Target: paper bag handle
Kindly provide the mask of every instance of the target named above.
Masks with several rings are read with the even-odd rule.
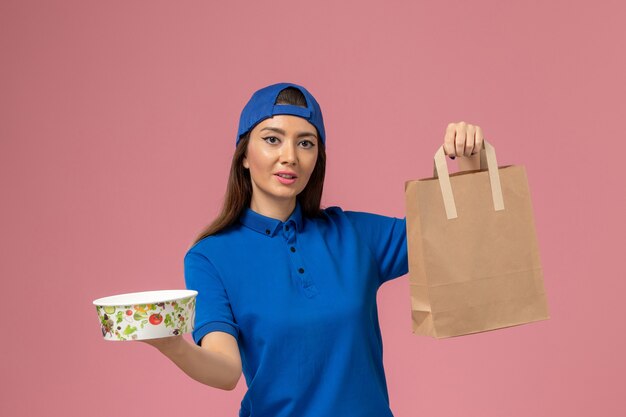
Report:
[[[433,174],[434,178],[438,178],[442,194],[447,217],[449,219],[458,218],[446,160],[443,145],[435,152],[434,161]],[[492,145],[483,139],[483,146],[480,150],[480,170],[484,170],[485,164],[489,172],[493,203],[495,211],[504,210],[503,198],[495,151]]]

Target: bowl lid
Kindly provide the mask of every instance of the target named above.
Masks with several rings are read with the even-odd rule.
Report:
[[[189,297],[195,296],[199,293],[194,290],[156,290],[154,291],[148,291],[122,294],[105,297],[94,300],[92,304],[99,306],[113,306],[122,305],[145,304],[153,304],[163,302],[176,300]]]

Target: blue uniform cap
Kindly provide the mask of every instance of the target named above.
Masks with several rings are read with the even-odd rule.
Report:
[[[240,118],[236,144],[238,144],[242,136],[254,128],[257,124],[266,119],[278,114],[293,115],[301,117],[305,119],[316,127],[320,139],[325,145],[325,131],[321,109],[315,98],[303,87],[299,85],[291,83],[278,83],[262,88],[254,93],[242,111]],[[296,88],[302,92],[306,100],[307,108],[291,105],[282,104],[276,105],[276,100],[280,92],[287,87],[292,87]]]

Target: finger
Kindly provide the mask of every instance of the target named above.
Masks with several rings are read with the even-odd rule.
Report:
[[[463,156],[465,151],[466,133],[466,127],[464,122],[459,122],[461,123],[456,124],[455,133],[455,152],[457,156]]]
[[[466,136],[464,156],[469,157],[473,154],[473,151],[475,147],[475,134],[476,130],[474,125],[468,124],[466,127],[467,136]]]
[[[480,126],[476,126],[476,133],[475,152],[477,153],[481,151],[483,147],[484,135],[484,134]]]
[[[450,123],[447,128],[445,133],[444,140],[444,150],[445,154],[449,156],[452,160],[456,157],[454,144],[455,132],[455,128],[453,123]]]

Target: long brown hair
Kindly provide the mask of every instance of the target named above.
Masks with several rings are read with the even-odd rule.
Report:
[[[229,178],[222,208],[218,216],[198,234],[190,247],[205,237],[218,233],[236,222],[244,210],[251,204],[252,188],[249,170],[245,169],[242,163],[246,153],[250,137],[250,130],[240,140],[236,148],[232,159]],[[301,206],[303,217],[316,217],[321,215],[321,199],[325,174],[326,160],[325,147],[321,140],[318,140],[318,157],[313,171],[306,186],[297,198]],[[297,88],[287,87],[279,93],[275,104],[290,104],[306,108],[306,101],[304,96]]]

